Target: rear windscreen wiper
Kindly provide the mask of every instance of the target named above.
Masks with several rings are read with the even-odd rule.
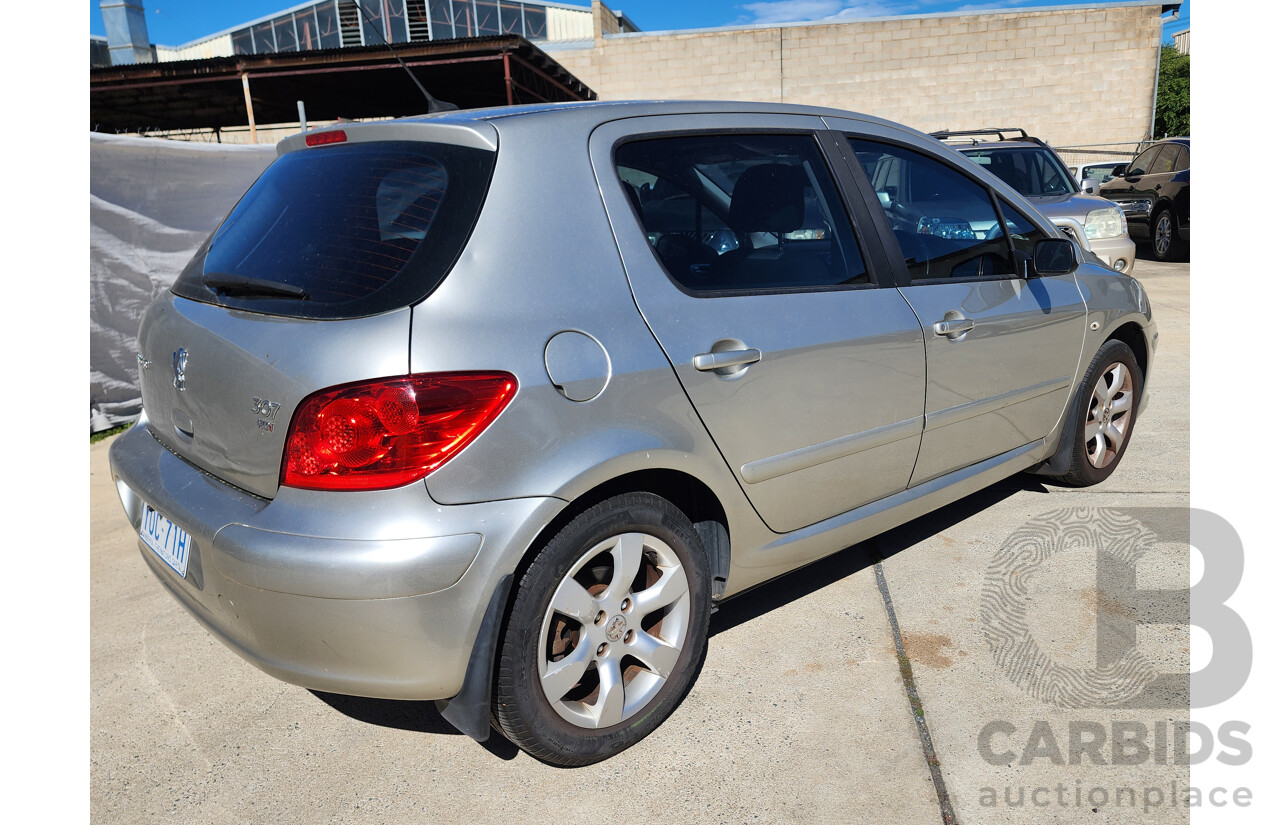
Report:
[[[213,273],[205,276],[201,282],[206,288],[231,296],[289,297],[304,300],[309,299],[309,293],[303,288],[282,282],[225,273]]]

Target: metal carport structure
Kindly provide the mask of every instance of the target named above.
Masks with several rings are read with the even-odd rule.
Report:
[[[310,121],[391,117],[424,114],[427,102],[390,49],[386,45],[116,66],[90,70],[90,130],[141,133],[190,129],[219,129],[299,121],[297,102],[303,100]],[[531,42],[516,35],[397,44],[398,55],[433,97],[467,108],[541,102],[594,100],[597,94]]]

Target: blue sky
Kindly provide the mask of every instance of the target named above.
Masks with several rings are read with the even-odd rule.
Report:
[[[910,14],[929,14],[946,12],[1078,4],[1079,0],[616,0],[606,4],[625,13],[643,30],[652,31],[750,24],[760,24]],[[178,45],[299,4],[300,0],[140,0],[146,10],[148,30],[152,42],[164,45]],[[1172,32],[1188,28],[1190,20],[1190,0],[1185,0],[1179,20],[1166,22],[1164,39],[1169,40]],[[90,0],[90,34],[106,36],[98,0]],[[587,6],[590,0],[566,0],[567,4]],[[1095,4],[1103,6],[1108,0],[1095,0]]]

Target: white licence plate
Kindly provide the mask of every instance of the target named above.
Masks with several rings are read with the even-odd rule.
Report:
[[[187,571],[189,551],[192,542],[189,534],[166,517],[144,502],[140,533],[141,540],[163,561],[184,579]]]

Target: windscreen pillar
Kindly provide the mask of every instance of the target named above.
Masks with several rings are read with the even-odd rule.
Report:
[[[148,35],[144,9],[140,4],[140,0],[99,0],[107,37],[111,65],[121,65],[154,62]]]

